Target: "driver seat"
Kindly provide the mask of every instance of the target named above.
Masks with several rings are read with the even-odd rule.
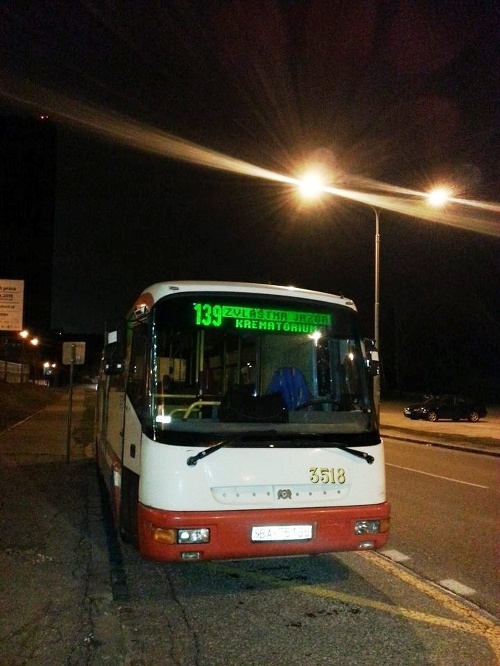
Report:
[[[298,406],[310,401],[312,396],[304,376],[302,372],[296,367],[282,367],[275,371],[268,388],[267,393],[281,392],[286,406],[289,411],[296,409]]]

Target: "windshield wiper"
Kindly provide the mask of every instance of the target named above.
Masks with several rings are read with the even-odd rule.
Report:
[[[259,431],[251,433],[246,433],[233,438],[225,439],[221,440],[216,444],[200,451],[198,454],[188,457],[186,462],[188,466],[196,466],[197,462],[203,459],[222,448],[229,446],[239,442],[246,438],[250,439],[254,437],[265,437],[270,435],[274,436],[278,435],[276,430],[270,430],[268,431]],[[335,448],[338,448],[354,456],[365,460],[369,465],[373,464],[375,458],[366,452],[353,449],[343,445],[335,445]]]
[[[277,430],[271,430],[267,431],[259,431],[243,434],[233,438],[220,440],[218,443],[201,451],[197,454],[188,458],[186,462],[188,466],[195,466],[199,460],[206,458],[209,455],[224,447],[229,446],[241,441],[244,438],[262,437],[271,435],[274,436],[277,434]]]
[[[354,456],[364,459],[370,465],[374,463],[375,458],[369,454],[363,451],[359,451],[346,446],[338,445],[335,447],[338,448],[349,453]]]
[[[215,445],[201,451],[197,454],[193,456],[188,457],[187,462],[186,460],[188,466],[195,466],[199,460],[204,458],[220,449],[233,443],[239,440],[238,438],[232,439],[222,440]]]

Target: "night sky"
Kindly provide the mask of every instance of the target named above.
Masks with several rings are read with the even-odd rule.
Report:
[[[472,231],[387,210],[381,211],[381,341],[391,384],[431,383],[466,376],[470,382],[499,381],[500,297],[500,206],[500,3],[494,0],[200,0],[166,0],[120,3],[103,0],[17,1],[5,2],[0,9],[0,54],[3,101],[25,113],[46,113],[58,126],[59,151],[54,274],[53,326],[70,331],[101,332],[107,323],[124,314],[142,288],[155,281],[177,279],[223,279],[282,283],[346,294],[356,300],[367,336],[373,334],[374,217],[371,207],[328,194],[316,205],[299,203],[291,185],[199,166],[129,147],[130,134],[119,144],[68,121],[83,103],[95,109],[95,118],[124,117],[139,127],[162,131],[281,174],[297,176],[305,160],[321,164],[336,187],[358,187],[363,178],[423,192],[441,180],[454,183],[456,198],[490,203],[488,234]],[[471,207],[462,206],[456,217],[475,214]],[[418,362],[433,368],[419,373]]]

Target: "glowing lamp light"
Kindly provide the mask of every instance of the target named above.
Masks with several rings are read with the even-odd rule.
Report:
[[[320,331],[316,331],[311,334],[308,337],[313,340],[314,343],[317,347],[319,339],[322,337],[322,333]]]
[[[297,181],[297,185],[300,195],[305,199],[314,199],[319,197],[324,191],[325,184],[321,176],[318,172],[310,172]]]
[[[452,193],[449,188],[443,187],[438,187],[430,191],[428,195],[428,202],[433,206],[439,207],[444,205],[449,199]]]

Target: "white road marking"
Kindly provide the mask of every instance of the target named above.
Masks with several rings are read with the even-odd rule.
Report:
[[[392,550],[388,550],[380,551],[381,553],[382,554],[390,559],[395,562],[402,562],[407,561],[411,558],[410,557],[396,550]]]
[[[411,468],[406,467],[389,463],[386,463],[386,465],[404,470],[413,472],[444,480],[450,481],[483,489],[488,489],[490,487],[479,484],[464,481],[457,479],[452,478],[438,475]]]
[[[473,596],[476,592],[475,590],[466,586],[455,580],[451,579],[446,579],[439,581],[440,585],[461,596]]]
[[[476,594],[477,591],[453,579],[442,579],[438,584],[458,595],[467,597]],[[380,554],[388,558],[395,563],[401,563],[410,560],[411,558],[398,550],[390,549],[380,551]]]

